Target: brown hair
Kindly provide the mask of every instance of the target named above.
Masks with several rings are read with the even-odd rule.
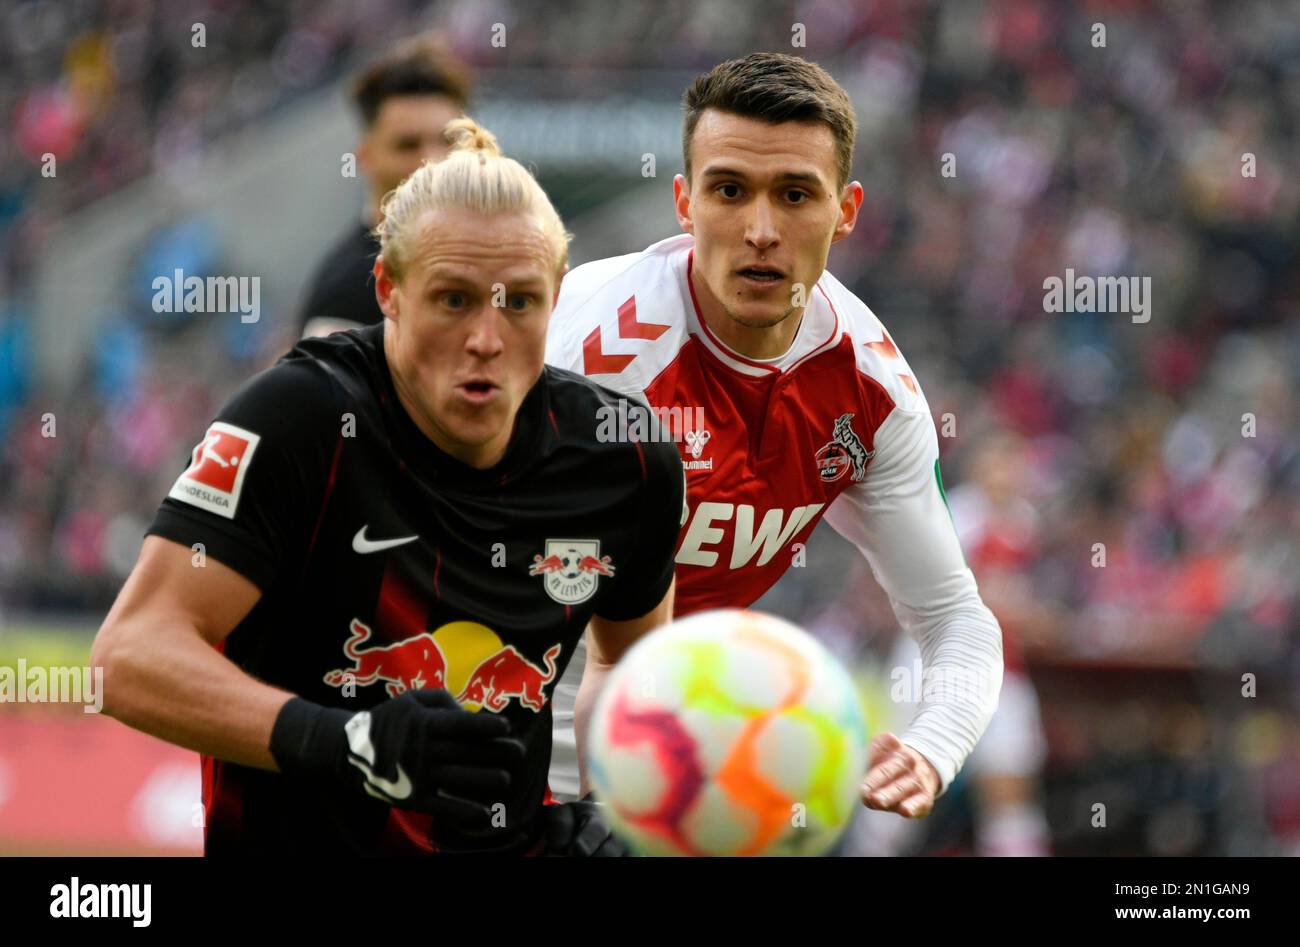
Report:
[[[434,33],[425,33],[411,38],[393,47],[388,54],[369,64],[353,83],[352,97],[367,128],[374,124],[384,102],[391,97],[406,95],[440,95],[451,99],[461,110],[465,108],[472,84],[469,69],[440,36]]]
[[[704,111],[711,108],[772,123],[792,121],[822,123],[830,128],[835,139],[838,186],[842,187],[849,180],[856,132],[856,121],[852,104],[845,90],[819,65],[792,55],[779,53],[756,53],[723,62],[696,78],[683,97],[685,113],[683,144],[686,178],[691,176],[691,143],[696,126]]]
[[[437,161],[427,161],[382,200],[382,218],[373,232],[380,244],[385,267],[396,283],[403,281],[420,218],[428,211],[446,208],[462,208],[486,215],[523,212],[536,218],[552,250],[556,275],[562,273],[567,262],[570,237],[551,201],[532,174],[516,160],[503,155],[493,134],[465,115],[447,125],[446,134],[452,146],[449,155]]]

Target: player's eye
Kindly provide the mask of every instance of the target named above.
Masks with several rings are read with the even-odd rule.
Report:
[[[725,199],[734,199],[740,196],[741,191],[739,185],[732,183],[722,183],[715,190]]]
[[[467,298],[465,294],[460,292],[451,291],[443,293],[441,299],[443,305],[449,309],[459,309],[464,308],[467,304]]]
[[[807,193],[801,190],[791,189],[786,194],[788,200],[792,203],[797,204],[804,203],[808,197]]]
[[[520,312],[524,311],[530,307],[532,303],[532,296],[525,294],[515,294],[508,297],[507,302],[508,307],[513,311]]]

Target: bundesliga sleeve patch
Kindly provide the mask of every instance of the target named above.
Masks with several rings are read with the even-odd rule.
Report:
[[[247,470],[260,439],[260,435],[236,426],[222,422],[214,422],[193,450],[190,466],[180,475],[169,493],[169,497],[227,518],[234,519]]]

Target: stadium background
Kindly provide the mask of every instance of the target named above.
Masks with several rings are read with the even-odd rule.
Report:
[[[858,229],[832,252],[830,267],[880,315],[916,370],[938,421],[950,413],[956,429],[940,441],[945,482],[968,557],[1038,691],[1046,749],[1035,788],[1054,854],[1300,854],[1300,470],[1298,440],[1300,13],[1287,0],[1239,2],[806,2],[485,3],[21,0],[0,7],[0,664],[84,665],[92,635],[136,556],[144,527],[209,416],[239,381],[273,362],[287,346],[307,271],[359,212],[363,187],[340,170],[357,137],[342,82],[367,57],[417,30],[437,27],[475,70],[473,114],[534,169],[574,233],[573,262],[636,250],[675,231],[669,184],[681,165],[679,95],[690,77],[724,58],[759,49],[791,50],[792,24],[806,27],[805,55],[826,65],[851,93],[860,122],[855,174],[867,191]],[[0,852],[196,851],[197,759],[76,707],[0,704]],[[886,716],[894,620],[857,552],[824,527],[763,605],[811,626],[857,668],[869,707]],[[1149,324],[1116,313],[1045,314],[1041,281],[1070,267],[1080,274],[1150,276],[1154,301]],[[177,268],[189,275],[260,276],[261,315],[154,313],[150,281]],[[963,778],[904,851],[985,851],[971,825],[973,794]],[[1242,675],[1255,674],[1257,697],[1242,697]],[[1107,804],[1107,828],[1092,825],[1096,802]],[[944,153],[955,156],[955,176],[940,174]],[[1094,543],[1105,543],[1106,566],[1094,566]],[[505,24],[505,47],[491,45],[496,23]]]

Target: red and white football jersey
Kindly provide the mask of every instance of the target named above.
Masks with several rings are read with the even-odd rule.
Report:
[[[846,491],[861,495],[876,460],[876,432],[895,409],[919,418],[934,435],[928,407],[908,364],[872,312],[827,272],[814,288],[792,347],[781,358],[761,362],[731,351],[712,333],[699,314],[690,286],[693,238],[684,236],[662,241],[642,253],[578,267],[565,278],[548,339],[547,362],[575,371],[653,407],[680,408],[685,431],[678,430],[677,414],[660,413],[665,433],[678,435],[687,477],[690,514],[677,549],[676,613],[681,615],[712,607],[745,606],[758,599],[790,566],[793,546],[803,540]],[[930,454],[924,476],[933,479],[937,441],[917,446]]]
[[[990,700],[972,702],[953,719],[919,713],[907,741],[934,762],[945,788],[991,717],[1001,673],[1001,635],[967,568],[938,481],[936,432],[928,405],[912,370],[875,314],[827,271],[813,287],[792,346],[777,359],[756,360],[732,351],[715,336],[699,314],[690,280],[694,240],[685,234],[656,243],[643,252],[584,264],[566,275],[548,333],[546,362],[581,373],[652,408],[679,445],[686,470],[688,510],[676,551],[677,615],[718,607],[745,607],[778,581],[822,517],[863,551],[905,628],[916,637],[933,668],[947,663],[995,679]],[[583,665],[576,658],[556,695],[556,760],[563,761],[571,738],[564,715]],[[553,764],[551,789],[562,794],[577,786],[567,779]]]

